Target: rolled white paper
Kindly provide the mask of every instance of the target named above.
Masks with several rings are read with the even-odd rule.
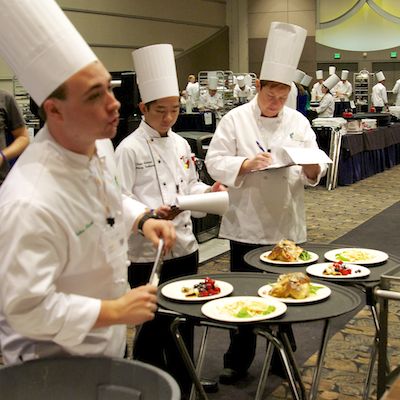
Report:
[[[229,204],[229,196],[227,191],[223,191],[221,192],[215,192],[199,194],[182,196],[177,196],[177,206],[182,210],[198,211],[207,213],[211,214],[222,215],[227,211]]]

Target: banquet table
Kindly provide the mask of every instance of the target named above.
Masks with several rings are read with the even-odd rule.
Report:
[[[389,258],[386,260],[373,265],[365,265],[371,270],[370,275],[365,277],[341,279],[327,278],[317,278],[327,281],[346,286],[351,286],[359,288],[365,295],[366,304],[370,307],[371,312],[376,331],[369,364],[367,376],[365,382],[363,400],[368,399],[372,377],[373,369],[376,361],[378,349],[380,327],[376,304],[377,300],[374,294],[374,290],[380,283],[381,276],[396,267],[400,265],[400,259],[394,255],[388,254]],[[247,264],[258,269],[269,273],[280,274],[284,274],[294,272],[306,272],[308,265],[307,263],[293,266],[272,264],[267,263],[261,260],[260,256],[267,251],[271,250],[273,246],[264,246],[248,252],[245,256],[245,260]],[[318,262],[325,262],[324,254],[328,251],[335,249],[357,247],[357,246],[334,244],[306,243],[301,246],[309,251],[318,254],[319,258]]]
[[[216,114],[210,111],[208,112],[204,112],[184,113],[180,113],[176,122],[172,129],[174,132],[191,131],[207,132],[214,133],[216,128]]]
[[[301,323],[315,321],[324,321],[324,325],[317,364],[314,374],[310,392],[310,399],[316,398],[321,368],[329,336],[330,319],[353,311],[361,304],[362,296],[358,290],[344,287],[329,282],[323,283],[331,289],[331,295],[320,301],[293,305],[288,305],[287,311],[280,317],[251,323],[254,327],[254,332],[268,340],[267,350],[257,389],[256,399],[262,399],[274,347],[279,351],[284,365],[293,397],[298,400],[307,398],[305,389],[287,336],[284,327],[295,323]],[[177,301],[162,295],[163,287],[171,283],[184,278],[179,278],[161,285],[158,292],[158,302],[162,312],[173,312],[176,318],[171,327],[172,332],[196,388],[201,398],[208,399],[199,380],[204,359],[208,327],[216,327],[228,329],[235,329],[244,322],[228,322],[209,318],[204,315],[201,310],[203,302],[193,301]],[[208,275],[213,279],[231,283],[234,289],[231,296],[257,296],[259,288],[276,280],[276,275],[265,273],[241,273],[221,273]],[[179,326],[189,321],[206,327],[199,351],[197,366],[194,365],[188,353],[179,331]],[[185,276],[184,279],[202,279],[207,275],[200,275]]]
[[[342,139],[338,170],[338,185],[349,185],[390,168],[400,163],[400,123],[396,123],[391,125],[382,127],[369,131],[365,131],[359,134],[349,134],[343,135]]]

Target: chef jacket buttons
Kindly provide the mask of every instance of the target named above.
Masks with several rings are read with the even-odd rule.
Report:
[[[163,185],[166,186],[166,182],[163,182]]]
[[[161,160],[158,160],[158,163],[161,163]]]

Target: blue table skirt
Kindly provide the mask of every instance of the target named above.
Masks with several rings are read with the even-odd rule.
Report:
[[[390,168],[400,163],[400,143],[380,149],[374,150],[366,150],[351,156],[344,151],[341,152],[338,170],[338,185],[349,185]]]

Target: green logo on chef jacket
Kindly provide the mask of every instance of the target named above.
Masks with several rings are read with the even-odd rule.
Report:
[[[292,140],[294,137],[294,133],[293,132],[289,134],[289,136]]]
[[[76,235],[79,236],[84,233],[87,229],[91,227],[94,223],[95,222],[91,221],[88,223],[81,229],[76,232]]]

